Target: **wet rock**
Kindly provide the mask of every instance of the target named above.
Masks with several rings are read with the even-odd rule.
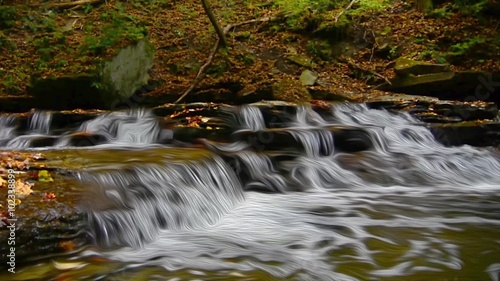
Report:
[[[392,85],[385,86],[380,89],[400,93],[433,96],[443,99],[471,101],[491,101],[500,104],[500,72],[493,73],[469,71],[461,72],[444,72],[422,75],[415,75],[411,74],[404,76],[399,76],[391,80]]]
[[[396,111],[405,111],[411,113],[424,122],[440,123],[455,122],[482,120],[493,120],[498,114],[498,107],[495,103],[478,101],[474,102],[458,102],[442,101],[438,99],[424,96],[406,95],[401,95],[390,98],[380,97],[366,103],[370,108],[391,110]]]
[[[268,129],[261,131],[246,131],[236,132],[233,136],[234,141],[242,140],[247,142],[255,149],[259,151],[265,150],[294,151],[298,149],[303,151],[306,149],[303,142],[298,135],[311,133],[310,134],[315,135],[321,138],[320,155],[327,155],[331,152],[328,147],[333,146],[340,151],[349,152],[354,152],[366,150],[371,148],[372,144],[369,133],[362,129],[358,128],[333,126],[323,129],[316,128],[303,131],[292,129]],[[328,140],[320,137],[325,131],[333,136],[333,143],[323,143]]]
[[[102,144],[107,142],[107,138],[105,136],[98,134],[82,132],[78,132],[67,136],[62,137],[68,140],[68,145],[80,147],[91,146]]]
[[[463,145],[465,144],[475,146],[500,146],[500,123],[496,122],[463,122],[465,123],[449,124],[437,124],[430,126],[430,129],[438,141],[446,145],[455,146]]]
[[[40,107],[49,107],[53,109],[61,109],[81,107],[87,108],[91,107],[98,108],[113,108],[129,99],[138,89],[147,84],[149,78],[148,71],[151,67],[154,56],[154,47],[147,40],[142,40],[137,43],[126,47],[120,50],[117,55],[109,60],[102,63],[94,70],[87,73],[69,73],[56,77],[34,77],[28,91],[38,102]]]
[[[58,137],[54,136],[43,136],[45,137],[41,137],[33,138],[31,141],[30,146],[35,148],[42,147],[47,147],[55,145],[58,139]]]
[[[232,131],[227,129],[209,129],[189,127],[180,127],[173,129],[173,141],[178,141],[188,143],[195,143],[198,139],[202,138],[212,140],[218,140],[220,141],[227,140]]]

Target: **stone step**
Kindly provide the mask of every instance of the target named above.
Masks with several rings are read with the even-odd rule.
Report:
[[[258,151],[267,150],[287,150],[294,151],[298,149],[305,150],[304,144],[297,138],[297,134],[308,133],[320,135],[326,132],[333,136],[333,146],[337,149],[344,152],[356,152],[370,149],[373,145],[369,133],[365,130],[361,128],[337,126],[332,126],[323,128],[314,128],[305,130],[285,128],[269,129],[258,131],[241,131],[233,134],[233,141],[247,141],[251,147]],[[321,154],[327,155],[326,146],[330,144],[321,143]]]

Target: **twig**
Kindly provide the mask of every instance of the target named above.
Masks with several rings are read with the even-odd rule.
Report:
[[[175,104],[179,103],[182,100],[193,90],[204,77],[204,71],[210,66],[217,51],[221,45],[221,36],[219,36],[208,58],[206,63],[200,68],[192,84],[174,103]],[[233,28],[248,24],[259,22],[266,22],[273,21],[279,17],[267,17],[263,17],[258,19],[254,19],[246,21],[233,24],[228,24],[222,31],[224,36]]]
[[[360,0],[352,0],[347,7],[343,10],[336,16],[334,21],[335,23],[338,22],[339,18],[348,10],[352,7],[352,5],[359,1]]]
[[[191,85],[174,103],[175,104],[179,103],[182,99],[186,97],[196,86],[202,79],[204,75],[203,75],[205,70],[211,63],[219,47],[221,40],[218,38],[216,43],[209,56],[207,61],[199,70],[197,74],[195,79]]]
[[[267,22],[276,20],[278,17],[274,16],[276,17],[267,16],[269,17],[264,17],[241,22],[233,24],[229,24],[223,29],[224,34],[226,34],[232,29],[240,26],[258,22]]]
[[[75,6],[79,6],[87,4],[96,4],[104,1],[102,0],[81,0],[79,1],[70,2],[56,3],[52,3],[47,6],[51,7],[60,8],[66,9],[64,8],[70,8]]]

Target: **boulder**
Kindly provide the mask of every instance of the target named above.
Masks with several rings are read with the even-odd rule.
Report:
[[[435,73],[448,72],[450,71],[450,64],[434,64],[425,62],[415,61],[410,59],[404,58],[398,58],[395,62],[394,70],[398,76],[417,75],[431,74]]]
[[[83,107],[84,108],[107,108],[112,109],[119,104],[127,101],[136,91],[147,83],[149,78],[148,71],[152,66],[154,55],[154,48],[152,44],[144,39],[135,44],[126,47],[119,50],[113,58],[102,62],[93,70],[86,73],[69,73],[55,77],[34,77],[28,89],[28,94],[32,95],[37,101],[40,107],[49,107],[53,109],[59,109]]]
[[[300,81],[306,86],[311,86],[315,84],[318,78],[317,72],[316,74],[315,72],[308,70],[304,70],[301,75],[300,77]]]
[[[400,93],[431,96],[437,97],[440,99],[445,99],[471,101],[492,101],[498,104],[500,103],[500,72],[489,73],[487,72],[464,71],[460,72],[444,72],[421,75],[417,75],[409,74],[405,76],[398,76],[391,80],[392,85],[387,85],[381,89],[383,90]]]

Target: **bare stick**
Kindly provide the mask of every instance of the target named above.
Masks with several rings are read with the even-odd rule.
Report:
[[[196,86],[202,79],[204,75],[203,74],[205,70],[211,63],[216,53],[219,48],[220,42],[219,38],[218,38],[216,43],[213,48],[206,63],[200,68],[194,81],[191,85],[174,103],[175,104],[179,103],[179,102],[187,96]]]
[[[360,0],[352,0],[347,7],[343,10],[335,17],[335,21],[334,21],[335,23],[338,22],[339,18],[348,10],[352,7],[352,5],[359,1]]]
[[[179,103],[182,100],[194,89],[203,78],[204,76],[203,74],[207,67],[209,67],[212,62],[215,55],[221,44],[221,38],[226,38],[224,37],[218,36],[218,39],[211,52],[206,63],[200,68],[196,76],[196,77],[191,85],[174,103],[175,104]],[[259,22],[266,22],[271,21],[277,19],[277,17],[262,17],[264,18],[255,19],[233,24],[228,24],[222,31],[223,35],[225,35],[232,29],[236,27],[248,24]]]
[[[75,6],[79,6],[87,4],[96,4],[101,2],[104,0],[82,0],[78,1],[70,2],[57,3],[53,3],[49,4],[49,7],[63,8],[70,8]]]

